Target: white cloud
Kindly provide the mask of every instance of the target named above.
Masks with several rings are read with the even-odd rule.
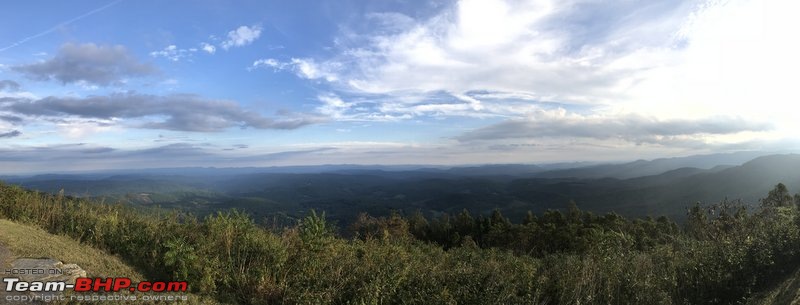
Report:
[[[169,45],[161,50],[150,52],[150,56],[155,57],[162,57],[176,62],[185,59],[190,58],[195,52],[202,51],[211,55],[215,54],[217,50],[217,46],[207,42],[202,42],[198,44],[199,48],[195,47],[191,48],[180,48],[175,45]],[[254,41],[261,35],[261,26],[255,25],[250,27],[246,26],[241,26],[227,34],[227,39],[220,44],[220,47],[226,50],[232,47],[239,47],[251,44]],[[216,37],[212,35],[210,38],[216,41]]]
[[[214,54],[216,51],[216,47],[213,45],[204,42],[200,44],[202,50],[210,54]]]
[[[331,118],[336,119],[341,119],[346,117],[346,111],[355,104],[351,103],[345,103],[342,99],[335,95],[330,94],[328,95],[322,95],[318,96],[318,100],[320,100],[323,104],[317,108],[318,112]]]
[[[222,42],[221,47],[226,50],[232,47],[238,47],[245,46],[250,44],[258,38],[261,34],[262,29],[260,25],[249,26],[242,26],[232,31],[228,32],[226,41]]]
[[[785,13],[800,9],[800,5],[793,2],[769,2],[740,0],[711,3],[696,12],[691,20],[681,27],[678,34],[686,40],[686,47],[663,55],[643,54],[633,58],[643,61],[662,56],[668,64],[653,67],[639,75],[640,81],[626,89],[629,98],[615,106],[619,109],[640,112],[658,113],[662,116],[699,116],[711,114],[731,114],[746,115],[751,118],[777,120],[787,123],[794,120],[791,111],[785,111],[787,105],[800,98],[790,81],[800,68],[800,59],[796,56],[800,51],[800,44],[786,37],[792,37],[795,28],[800,27],[800,20]]]
[[[335,70],[341,65],[336,62],[326,62],[321,64],[310,58],[293,58],[289,61],[283,62],[273,58],[255,60],[249,69],[266,68],[268,67],[277,70],[287,70],[293,72],[299,77],[310,80],[323,79],[329,82],[334,82],[340,78]]]
[[[169,45],[162,50],[150,52],[150,56],[155,57],[162,57],[175,62],[188,58],[192,53],[196,52],[196,49],[181,49],[174,45]]]
[[[58,134],[67,139],[75,140],[78,139],[84,139],[94,134],[102,133],[121,129],[119,127],[113,124],[114,120],[104,120],[92,121],[69,119],[65,119],[55,123],[55,124],[59,131]]]
[[[332,61],[356,63],[342,79],[354,89],[370,93],[388,93],[400,91],[442,91],[462,94],[472,90],[486,90],[504,92],[522,92],[536,96],[540,100],[565,100],[588,102],[589,91],[594,88],[607,86],[612,79],[612,71],[602,71],[593,68],[591,62],[577,60],[582,55],[559,57],[557,53],[567,45],[566,37],[558,31],[550,29],[546,19],[562,12],[555,2],[539,1],[527,4],[513,4],[501,1],[463,0],[454,7],[431,19],[415,23],[408,23],[407,30],[394,34],[369,37],[371,44],[365,47],[350,48]],[[317,73],[333,73],[337,71],[316,69]],[[324,68],[324,64],[317,64],[316,68]]]
[[[335,71],[335,67],[338,66],[338,63],[328,63],[318,64],[313,59],[301,58],[291,58],[291,64],[294,68],[298,76],[308,79],[324,79],[327,81],[332,82],[336,81],[340,78]]]
[[[790,12],[796,12],[800,5],[793,2],[765,2],[758,0],[655,2],[644,3],[546,0],[537,1],[461,0],[452,7],[424,20],[413,20],[396,14],[370,15],[370,19],[404,20],[388,29],[376,29],[369,33],[354,34],[345,30],[346,37],[337,40],[338,53],[333,57],[295,59],[288,65],[299,77],[331,81],[347,101],[353,96],[381,96],[374,101],[379,105],[366,111],[380,110],[382,114],[439,115],[494,115],[522,118],[549,103],[577,106],[592,115],[609,118],[629,115],[651,117],[660,120],[704,120],[718,116],[739,117],[751,122],[771,122],[775,128],[770,133],[773,137],[790,136],[800,127],[792,104],[800,98],[800,91],[795,90],[792,81],[800,66],[800,44],[789,38],[800,23]],[[739,141],[765,134],[734,137],[719,135],[712,138]],[[442,100],[441,95],[449,96],[449,100]]]
[[[253,69],[270,67],[277,70],[280,70],[285,68],[287,64],[285,63],[281,63],[281,62],[277,60],[272,58],[267,58],[269,59],[261,59],[254,61],[250,68],[248,69]]]
[[[194,53],[196,53],[201,50],[209,54],[214,54],[216,51],[216,47],[213,45],[204,42],[200,44],[200,48],[180,48],[175,45],[169,45],[161,50],[150,52],[150,56],[155,57],[162,57],[175,62],[180,61],[186,59],[191,59]]]

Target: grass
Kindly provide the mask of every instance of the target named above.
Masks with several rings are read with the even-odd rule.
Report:
[[[0,244],[10,250],[12,258],[28,257],[33,258],[53,258],[66,263],[75,263],[84,269],[89,277],[128,277],[134,282],[145,281],[146,277],[125,263],[119,258],[102,251],[80,243],[75,240],[65,236],[53,235],[37,227],[15,223],[4,219],[0,219]],[[187,293],[188,301],[181,304],[219,304],[210,298]],[[159,302],[151,302],[147,303],[159,304]],[[142,296],[141,292],[136,294]]]
[[[128,277],[135,281],[140,281],[146,279],[143,275],[124,263],[118,258],[101,251],[82,244],[68,237],[53,235],[37,227],[19,224],[6,220],[0,219],[0,242],[18,257],[45,258],[54,258],[60,260],[66,264],[71,263],[77,264],[87,271],[88,277]]]

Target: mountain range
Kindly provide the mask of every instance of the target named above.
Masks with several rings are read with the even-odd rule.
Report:
[[[260,218],[295,219],[310,209],[324,210],[335,220],[347,222],[362,212],[383,216],[393,210],[409,213],[417,210],[433,216],[443,213],[457,213],[464,209],[476,214],[487,214],[496,209],[513,219],[520,219],[528,211],[541,212],[548,209],[563,209],[572,200],[582,209],[600,213],[613,212],[628,216],[668,216],[677,220],[683,219],[687,208],[696,202],[714,203],[724,199],[740,199],[752,207],[776,184],[782,182],[793,191],[800,191],[800,154],[739,153],[704,155],[613,164],[581,164],[573,168],[563,164],[555,165],[508,164],[460,167],[398,166],[355,166],[339,165],[275,168],[215,168],[159,169],[28,176],[5,176],[0,179],[29,188],[52,193],[61,191],[72,196],[100,198],[141,206],[157,205],[202,214],[230,208],[245,210]]]

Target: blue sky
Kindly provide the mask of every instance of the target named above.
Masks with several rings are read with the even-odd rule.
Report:
[[[147,167],[204,166],[267,166],[321,164],[448,164],[535,163],[583,160],[613,161],[739,150],[795,150],[797,93],[792,82],[798,67],[796,33],[795,3],[748,0],[710,1],[512,1],[490,0],[432,1],[119,1],[9,1],[0,14],[0,173]]]

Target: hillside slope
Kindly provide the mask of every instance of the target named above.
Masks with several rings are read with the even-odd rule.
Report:
[[[127,265],[117,257],[87,246],[67,237],[54,235],[48,233],[42,229],[31,226],[16,223],[0,218],[0,244],[5,245],[14,257],[26,257],[37,258],[46,257],[58,259],[66,263],[76,263],[84,269],[90,277],[129,277],[135,281],[144,280],[144,276],[131,267]]]
[[[0,266],[6,266],[12,259],[25,257],[38,258],[53,258],[64,262],[77,264],[87,271],[88,277],[128,277],[134,282],[139,282],[147,279],[140,273],[117,257],[102,251],[80,243],[68,237],[51,234],[39,228],[10,221],[0,218]],[[213,300],[193,294],[188,294],[189,300],[184,304],[218,304]]]

